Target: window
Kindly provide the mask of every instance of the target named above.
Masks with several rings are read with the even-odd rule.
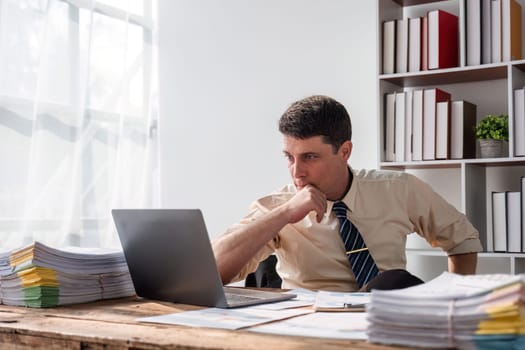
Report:
[[[0,0],[0,165],[0,248],[12,248],[37,240],[56,246],[119,246],[118,239],[114,231],[110,209],[118,207],[151,207],[157,205],[158,191],[156,176],[158,167],[157,122],[155,0],[106,0],[102,1],[64,0]]]

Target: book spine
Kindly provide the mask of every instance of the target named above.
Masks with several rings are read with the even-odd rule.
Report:
[[[422,23],[421,44],[421,70],[428,70],[428,15],[422,17]]]
[[[521,241],[522,245],[521,248],[521,252],[525,252],[525,176],[521,176],[520,183],[520,206],[521,218],[520,222],[521,226],[520,225],[521,231]]]
[[[465,26],[466,32],[466,45],[467,65],[477,65],[481,64],[481,29],[482,19],[481,17],[482,5],[480,0],[465,0],[466,16]]]
[[[514,90],[514,108],[513,112],[514,122],[514,150],[516,156],[525,156],[525,88]]]
[[[421,25],[421,17],[415,18],[409,18],[409,39],[408,41],[409,51],[408,70],[411,72],[416,72],[421,70],[421,46],[422,40],[421,36],[422,32]]]
[[[493,244],[495,252],[506,252],[507,248],[506,218],[506,192],[492,192],[492,216],[493,224],[492,222],[493,236]]]
[[[395,121],[395,107],[396,93],[389,93],[385,95],[385,131],[385,161],[394,161],[394,150],[395,146],[394,143]]]
[[[395,21],[384,21],[383,24],[383,74],[390,74],[394,73],[395,65]]]
[[[406,110],[406,92],[400,92],[396,93],[395,108],[395,126],[394,139],[395,137],[394,146],[394,157],[395,161],[401,162],[405,160],[405,148],[404,150],[405,142],[405,134],[406,126],[405,128]]]

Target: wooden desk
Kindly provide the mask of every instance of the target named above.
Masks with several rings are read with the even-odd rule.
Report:
[[[142,323],[134,320],[139,317],[167,314],[199,308],[194,306],[144,300],[134,297],[71,306],[43,309],[37,309],[0,305],[0,348],[7,346],[18,350],[42,348],[49,349],[201,349],[348,349],[382,350],[401,349],[397,347],[387,347],[354,340],[336,340],[321,338],[307,338],[261,334],[240,330],[235,331],[167,325]]]

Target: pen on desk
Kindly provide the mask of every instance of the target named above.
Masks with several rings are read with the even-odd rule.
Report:
[[[358,249],[355,250],[347,251],[346,252],[347,255],[359,252],[368,250],[368,248],[366,247]]]
[[[347,309],[354,308],[352,309],[364,308],[365,306],[365,304],[363,303],[357,304],[347,303],[343,303],[343,308]]]

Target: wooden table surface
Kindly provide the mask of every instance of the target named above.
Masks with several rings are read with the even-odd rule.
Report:
[[[167,314],[200,308],[193,306],[146,300],[134,297],[61,307],[40,309],[0,305],[0,349],[33,349],[37,348],[54,349],[272,349],[352,349],[381,350],[402,349],[398,347],[390,347],[372,344],[362,341],[319,338],[307,338],[292,336],[262,334],[241,330],[232,331],[228,330],[145,323],[134,321],[139,317]]]

